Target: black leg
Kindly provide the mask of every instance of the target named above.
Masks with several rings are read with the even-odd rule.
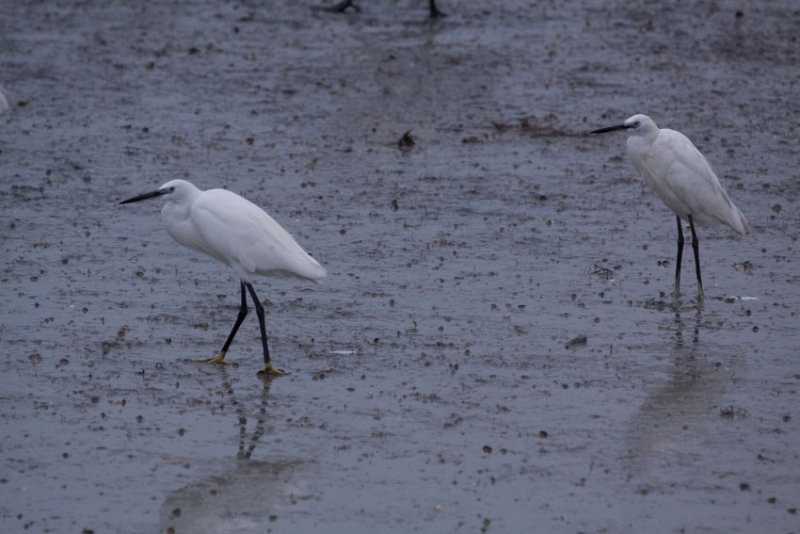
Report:
[[[684,243],[684,239],[682,226],[680,217],[676,215],[678,237],[677,244],[677,253],[675,277],[675,283],[673,295],[677,297],[680,293],[680,277],[682,258]]]
[[[429,0],[429,9],[430,15],[429,15],[431,18],[444,17],[446,16],[446,14],[438,10],[437,6],[436,5],[435,0]]]
[[[264,365],[258,374],[264,374],[268,376],[271,374],[282,375],[283,372],[273,367],[270,362],[267,338],[265,324],[265,316],[263,307],[250,283],[245,283],[254,303],[259,323],[260,330],[263,349],[264,361]]]
[[[270,360],[269,355],[267,340],[265,325],[265,317],[263,307],[258,298],[251,284],[246,282],[246,286],[253,300],[259,323],[263,349],[264,359],[264,364],[269,364]]]
[[[230,363],[225,360],[225,356],[240,326],[244,320],[248,312],[247,307],[246,300],[245,283],[242,281],[240,285],[241,293],[241,302],[240,309],[233,327],[221,350],[212,357],[201,361],[205,363],[216,363],[225,364]]]
[[[699,241],[695,230],[695,226],[691,215],[688,215],[692,236],[692,247],[694,252],[696,276],[697,276],[698,290],[697,296],[698,300],[702,300],[704,294],[702,285],[701,272],[699,253]]]
[[[248,312],[246,301],[245,285],[242,281],[240,285],[241,289],[241,300],[240,309],[235,323],[221,351],[224,355],[228,350],[239,328],[246,316]]]

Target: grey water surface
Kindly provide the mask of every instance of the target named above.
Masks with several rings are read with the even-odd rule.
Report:
[[[794,0],[657,3],[641,1],[439,2],[447,18],[429,21],[424,0],[362,0],[361,11],[338,15],[315,9],[325,1],[11,1],[0,3],[0,79],[11,107],[0,116],[0,531],[128,533],[371,532],[800,532],[800,321],[798,118],[800,12]],[[232,269],[176,245],[160,226],[158,200],[120,207],[119,202],[181,176],[203,188],[226,187],[262,206],[330,271],[321,285],[260,278],[255,285],[265,304],[273,361],[288,375],[266,383],[257,377],[262,350],[254,313],[242,326],[224,368],[193,362],[218,351],[238,311],[238,283]],[[684,255],[683,297],[671,297],[676,241],[674,217],[639,180],[625,154],[624,135],[589,136],[588,131],[622,121],[635,113],[649,113],[660,126],[680,130],[698,144],[753,227],[744,239],[725,228],[699,228],[706,299],[698,304],[690,249]]]

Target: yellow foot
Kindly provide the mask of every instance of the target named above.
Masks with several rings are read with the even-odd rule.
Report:
[[[225,360],[225,352],[220,351],[210,358],[204,359],[194,360],[201,363],[224,364],[231,364],[232,362]]]
[[[285,375],[284,371],[273,367],[270,363],[266,363],[257,374],[264,378],[273,378]]]
[[[703,302],[704,297],[704,293],[702,289],[699,289],[696,298],[697,302]]]
[[[671,294],[672,297],[678,297],[680,296],[680,292],[679,287],[675,287]]]

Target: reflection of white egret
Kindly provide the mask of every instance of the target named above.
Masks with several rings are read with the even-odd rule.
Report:
[[[251,457],[266,429],[267,405],[271,381],[263,380],[254,430],[247,436],[247,414],[256,410],[256,396],[239,399],[223,366],[221,387],[226,397],[225,405],[234,407],[239,429],[238,450],[234,458],[192,458],[190,462],[193,472],[198,478],[168,494],[161,507],[159,522],[159,532],[266,532],[271,520],[294,503],[295,499],[308,497],[302,470],[305,461],[290,458],[253,461]],[[299,486],[295,479],[299,479],[303,487]]]
[[[660,129],[649,116],[638,114],[629,118],[622,124],[594,130],[590,133],[601,133],[619,130],[628,131],[627,150],[632,163],[643,179],[655,192],[668,208],[676,214],[678,230],[678,242],[674,295],[679,295],[681,262],[684,242],[681,218],[688,220],[691,230],[698,289],[698,299],[702,299],[703,295],[699,255],[699,244],[695,229],[695,221],[700,225],[725,224],[741,235],[747,232],[749,224],[742,212],[733,204],[705,157],[685,135],[671,129]]]
[[[668,379],[648,393],[637,412],[627,424],[625,461],[632,475],[667,465],[672,469],[684,468],[691,469],[696,457],[705,453],[709,437],[708,428],[718,416],[718,405],[743,361],[742,356],[736,348],[718,345],[702,340],[703,326],[703,307],[700,303],[688,317],[677,310],[672,318],[665,320],[661,331],[672,331],[674,336],[654,350],[669,355],[668,364],[660,364],[659,368],[667,372]]]
[[[228,377],[224,367],[223,366],[222,373],[223,378],[222,389],[229,395],[231,404],[235,407],[239,428],[239,445],[236,457],[243,460],[249,460],[259,441],[265,431],[265,427],[267,412],[267,402],[269,395],[271,381],[267,380],[263,381],[263,386],[260,405],[255,427],[250,437],[248,446],[245,449],[245,443],[247,441],[247,412],[243,403],[239,401],[235,393],[234,387]]]
[[[161,212],[162,220],[169,234],[180,244],[188,248],[207,254],[232,267],[240,277],[241,305],[236,321],[221,350],[206,362],[214,363],[228,363],[224,358],[247,312],[246,292],[249,291],[257,312],[263,348],[264,364],[260,374],[283,374],[270,364],[263,308],[251,283],[252,275],[268,275],[317,281],[326,276],[326,270],[300,247],[291,235],[261,208],[240,196],[223,189],[201,190],[186,180],[172,180],[154,191],[125,200],[122,204],[163,196],[168,199]]]
[[[9,108],[9,104],[6,95],[5,90],[1,85],[0,88],[0,112],[2,112],[8,109]]]

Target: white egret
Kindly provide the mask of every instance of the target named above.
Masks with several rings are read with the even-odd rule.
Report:
[[[649,116],[638,114],[629,118],[622,124],[594,130],[592,134],[623,130],[628,133],[627,148],[630,160],[642,178],[655,192],[668,208],[676,214],[678,233],[674,295],[680,295],[680,273],[684,241],[681,218],[688,220],[691,230],[698,288],[697,299],[703,299],[703,293],[699,254],[699,243],[695,228],[695,222],[701,225],[725,224],[742,236],[749,230],[749,223],[738,207],[734,205],[705,157],[685,135],[670,129],[660,129]]]
[[[209,255],[233,268],[240,278],[241,302],[239,313],[231,331],[221,350],[204,362],[226,364],[225,356],[247,312],[246,290],[250,293],[258,318],[263,348],[264,365],[259,374],[284,374],[270,364],[263,308],[251,283],[254,275],[268,275],[318,281],[326,276],[326,270],[300,247],[291,235],[261,208],[233,192],[222,189],[200,190],[188,181],[178,179],[167,182],[155,191],[139,195],[121,202],[125,204],[162,196],[168,200],[161,210],[161,218],[170,236],[181,245]]]

